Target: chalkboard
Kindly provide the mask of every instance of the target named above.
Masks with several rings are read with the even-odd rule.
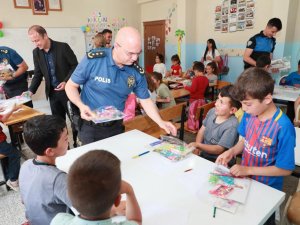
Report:
[[[28,28],[11,28],[7,29],[3,29],[4,37],[0,38],[0,46],[6,46],[12,48],[18,52],[26,62],[29,66],[29,70],[33,70],[34,68],[33,60],[32,51],[35,47],[33,43],[30,40],[28,36]],[[82,32],[80,28],[46,28],[49,37],[54,40],[68,43],[74,52],[77,57],[77,60],[80,62],[86,52],[85,36],[83,32]]]

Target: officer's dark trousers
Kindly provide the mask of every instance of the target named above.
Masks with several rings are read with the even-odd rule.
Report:
[[[123,120],[119,120],[111,122],[99,124],[95,124],[91,121],[87,121],[83,120],[83,122],[78,134],[81,145],[89,144],[90,143],[110,137],[124,132],[125,130],[124,126],[123,125]]]
[[[50,106],[52,114],[52,115],[56,115],[59,116],[65,120],[66,118],[66,113],[70,119],[70,116],[67,108],[67,104],[68,98],[65,92],[66,91],[56,91],[52,90],[50,93],[49,98],[50,102]],[[74,143],[74,147],[76,147],[76,141],[78,133],[73,124],[71,123],[73,137]]]

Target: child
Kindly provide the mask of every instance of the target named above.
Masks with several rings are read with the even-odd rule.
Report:
[[[50,224],[50,222],[57,213],[61,212],[65,212],[71,207],[71,203],[67,195],[67,174],[55,167],[55,159],[59,156],[65,155],[68,148],[68,135],[65,121],[59,117],[51,115],[44,115],[35,117],[27,121],[24,125],[24,137],[27,144],[33,152],[37,155],[35,159],[29,159],[22,165],[19,178],[21,195],[26,211],[26,216],[29,221],[30,225]]]
[[[18,178],[20,169],[20,152],[11,144],[6,141],[6,136],[2,130],[2,128],[0,125],[0,155],[5,155],[8,159],[8,164],[7,169],[3,172],[5,172],[4,176],[7,181],[6,183],[8,187],[15,191],[19,190]],[[1,106],[0,107],[0,121],[3,122],[7,121],[11,114],[19,108],[14,105],[14,106],[9,109],[5,107]]]
[[[161,108],[165,108],[170,107],[176,105],[176,103],[167,85],[162,82],[162,74],[161,74],[157,72],[153,72],[151,75],[151,77],[156,87],[156,92],[157,96],[156,98],[156,102],[161,103]]]
[[[281,80],[281,84],[292,86],[299,88],[300,88],[300,59],[298,62],[298,70],[289,74],[288,76]]]
[[[181,63],[178,55],[176,54],[175,56],[174,54],[171,58],[172,65],[171,68],[170,73],[169,71],[170,76],[176,76],[180,77],[182,72],[182,69],[180,65]]]
[[[117,206],[120,204],[121,194],[126,194],[127,199],[126,208],[126,219],[128,220],[117,224],[128,225],[141,224],[142,220],[141,211],[132,187],[129,183],[121,180],[120,160],[113,154],[104,150],[93,150],[81,156],[74,162],[69,171],[68,180],[68,193],[73,205],[78,211],[80,215],[76,217],[72,215],[64,213],[60,213],[52,220],[51,225],[64,225],[71,224],[75,225],[86,224],[101,224],[112,225],[117,223],[113,223],[110,217],[110,211],[113,205]]]
[[[251,178],[282,191],[283,180],[283,176],[287,176],[291,174],[295,166],[294,156],[295,138],[295,130],[288,117],[279,109],[277,109],[272,99],[274,88],[274,81],[269,73],[262,69],[258,68],[251,68],[244,71],[238,79],[234,86],[235,90],[234,97],[241,101],[243,109],[245,113],[238,128],[238,132],[243,138],[233,147],[223,153],[217,158],[216,163],[225,165],[234,157],[243,152],[241,165],[234,165],[229,171],[235,176],[251,176]],[[274,213],[265,224],[275,224],[275,213]]]
[[[163,75],[163,79],[166,75],[166,71],[167,73],[166,67],[164,63],[164,56],[161,54],[157,53],[156,56],[155,60],[156,64],[154,65],[153,70],[155,72],[161,73]]]
[[[209,82],[207,78],[204,74],[204,67],[203,63],[199,62],[198,62],[194,64],[193,69],[195,76],[192,80],[192,85],[190,86],[184,86],[184,87],[186,90],[190,91],[190,103],[191,103],[196,100],[203,99],[204,101],[204,95],[207,88],[209,84]]]
[[[271,63],[271,59],[269,55],[261,55],[263,56],[259,56],[257,59],[256,63],[256,67],[264,69],[268,72]]]
[[[211,84],[217,85],[218,78],[217,73],[218,75],[218,70],[217,66],[215,62],[211,62],[206,65],[206,76]]]
[[[101,33],[99,33],[95,35],[93,40],[94,42],[94,48],[98,48],[105,47],[106,43],[106,41],[104,37]]]
[[[194,70],[193,72],[193,68],[194,64],[198,62],[199,61],[194,61],[191,68],[190,68],[184,73],[183,78],[190,79],[192,79],[195,75]]]
[[[229,85],[222,88],[220,92],[214,108],[210,110],[204,120],[201,128],[198,132],[195,143],[193,142],[188,145],[198,148],[193,152],[210,161],[215,162],[217,156],[234,146],[238,140],[238,132],[237,134],[238,121],[234,114],[241,106],[241,103],[233,99],[232,92],[233,86]]]

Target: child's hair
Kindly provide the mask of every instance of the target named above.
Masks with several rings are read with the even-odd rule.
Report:
[[[105,29],[100,33],[103,35],[107,33],[113,34],[111,33],[113,32],[109,29]]]
[[[263,69],[261,68],[253,67],[244,71],[238,78],[234,86],[234,98],[240,101],[242,101],[249,97],[260,100],[261,101],[269,94],[273,95],[275,81],[274,81],[269,73]]]
[[[179,66],[181,63],[179,56],[176,54],[171,57],[171,61],[175,61],[178,62]]]
[[[152,72],[151,75],[155,80],[160,81],[161,84],[162,82],[162,74],[158,72]]]
[[[269,20],[267,24],[268,27],[276,27],[278,32],[279,31],[282,29],[282,23],[280,19],[278,18],[273,18]]]
[[[261,57],[260,55],[256,61],[256,67],[261,68],[265,68],[265,66],[267,66],[271,64],[271,60],[269,55],[261,55]]]
[[[111,208],[120,192],[121,184],[121,179],[120,160],[113,154],[104,150],[92,150],[78,158],[71,167],[68,174],[68,185],[67,183],[68,194],[73,205],[79,213],[89,218],[94,218],[100,216]]]
[[[148,73],[146,73],[146,78],[148,86],[148,88],[150,91],[151,92],[155,91],[156,89],[155,85],[152,79],[151,80],[151,75]]]
[[[209,66],[213,69],[213,73],[216,75],[218,75],[218,68],[216,63],[215,62],[211,62],[206,65]]]
[[[66,124],[65,120],[58,116],[50,115],[41,115],[28,120],[24,125],[24,138],[27,144],[32,151],[36,154],[42,156],[47,148],[53,148],[57,147],[58,142],[64,129],[66,128]]]
[[[195,70],[200,72],[204,72],[205,68],[203,63],[201,62],[196,62],[193,66],[193,70]]]
[[[212,44],[212,53],[213,59],[215,56],[215,49],[217,49],[216,44],[214,40],[215,39],[208,39],[207,42],[211,44]],[[206,57],[208,50],[208,46],[206,46],[206,48],[203,58],[204,56],[204,59],[205,61]]]
[[[158,53],[156,55],[159,59],[161,63],[164,63],[164,56],[162,54]]]
[[[99,33],[95,35],[93,40],[94,42],[94,44],[95,48],[104,47],[105,47],[106,41],[104,37],[101,33]]]
[[[229,85],[224,87],[220,90],[220,96],[223,97],[228,97],[230,99],[230,103],[231,107],[234,107],[238,109],[242,106],[241,105],[240,101],[239,101],[235,99],[233,93],[234,95],[233,89],[234,91],[234,87],[233,85]]]
[[[300,59],[298,62],[298,67],[300,64]]]

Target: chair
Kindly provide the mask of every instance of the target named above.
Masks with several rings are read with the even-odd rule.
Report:
[[[221,89],[226,86],[231,85],[231,83],[226,81],[218,80],[216,87],[216,94],[218,95]]]
[[[195,116],[195,120],[199,119],[199,129],[201,128],[202,124],[203,121],[207,114],[209,110],[215,106],[215,101],[208,103],[199,107],[200,108],[197,108]],[[198,132],[199,131],[196,131],[188,129],[187,124],[186,122],[184,127],[185,131],[192,133],[194,133],[194,134]]]
[[[166,132],[162,129],[147,115],[139,115],[132,119],[124,122],[125,130],[125,131],[129,131],[135,129],[139,130],[152,136],[158,138],[162,135],[166,135]],[[180,131],[179,136],[180,139],[183,140],[184,132],[184,127],[185,113],[186,103],[184,102],[171,107],[159,110],[159,113],[162,119],[166,121],[171,121],[175,126]],[[174,121],[178,119],[179,117],[180,119],[180,123],[175,123]]]

